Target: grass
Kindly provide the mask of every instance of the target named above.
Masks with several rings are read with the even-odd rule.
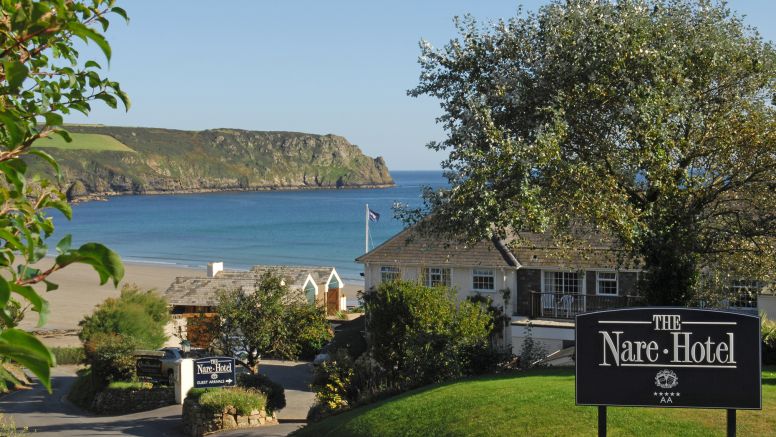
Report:
[[[84,351],[82,347],[54,347],[50,349],[55,356],[57,365],[72,364],[79,364],[83,362],[85,358]]]
[[[110,151],[133,152],[135,151],[112,136],[102,134],[82,133],[70,133],[73,141],[69,143],[57,135],[39,140],[34,143],[35,147],[48,148],[54,148],[66,150],[79,150]]]
[[[306,427],[293,435],[300,436],[424,436],[429,435],[474,436],[509,435],[556,436],[596,435],[597,407],[576,407],[575,402],[573,369],[547,369],[506,376],[491,376],[423,388],[371,405],[353,410]],[[608,412],[608,436],[725,436],[726,410],[609,407]],[[763,409],[759,411],[739,411],[737,415],[738,435],[776,436],[776,367],[770,366],[763,373]]]
[[[153,384],[148,382],[134,381],[114,381],[109,384],[107,388],[115,390],[132,390],[151,389],[153,386]]]
[[[228,388],[196,389],[190,390],[187,397],[197,398],[200,405],[205,409],[215,412],[220,412],[229,407],[234,407],[240,415],[247,415],[256,410],[265,410],[267,399],[265,395],[257,390],[239,387],[230,387]]]

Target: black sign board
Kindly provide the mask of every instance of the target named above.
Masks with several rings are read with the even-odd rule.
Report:
[[[651,307],[613,310],[580,314],[576,318],[576,405],[675,407],[741,409],[761,409],[761,342],[759,316],[726,311],[680,308]]]
[[[219,387],[235,385],[235,359],[228,357],[208,357],[206,358],[198,359],[194,361],[194,388]]]
[[[159,378],[163,377],[162,372],[162,365],[160,357],[144,356],[140,356],[136,358],[136,372],[138,376],[142,377]]]

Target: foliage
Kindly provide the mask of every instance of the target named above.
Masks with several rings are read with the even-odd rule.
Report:
[[[50,349],[55,358],[57,365],[74,364],[82,364],[85,360],[84,347],[54,347]]]
[[[217,311],[219,322],[216,328],[216,341],[220,349],[227,355],[235,356],[237,351],[242,351],[242,364],[252,372],[256,373],[261,356],[272,356],[289,359],[298,357],[302,353],[309,353],[324,344],[331,336],[328,330],[323,310],[307,303],[301,294],[290,289],[279,275],[269,271],[258,280],[252,292],[244,292],[240,290],[220,291]]]
[[[519,358],[519,365],[521,369],[528,369],[541,366],[537,363],[547,357],[547,352],[541,343],[534,340],[532,334],[532,327],[530,321],[525,327],[525,336],[523,341]]]
[[[427,384],[478,372],[479,369],[468,368],[469,354],[479,346],[488,345],[493,322],[486,311],[480,305],[468,301],[456,302],[453,290],[443,287],[429,288],[413,282],[394,281],[382,284],[375,292],[365,293],[363,297],[368,316],[367,321],[368,343],[372,357],[392,374],[395,380],[409,387]]]
[[[355,373],[353,360],[344,349],[333,352],[329,360],[325,361],[315,370],[314,379],[311,385],[315,392],[315,403],[308,412],[307,420],[312,421],[318,421],[333,414],[346,409],[355,404],[358,400],[357,392],[351,381]]]
[[[267,403],[266,408],[269,413],[283,409],[286,405],[286,400],[283,386],[273,381],[265,375],[259,373],[255,374],[249,374],[245,373],[239,375],[237,383],[241,387],[255,389],[265,394],[267,398]]]
[[[249,415],[252,411],[265,409],[267,403],[267,399],[265,395],[257,390],[248,388],[236,387],[223,388],[192,389],[186,397],[196,400],[203,409],[216,413],[225,411],[228,407],[234,407],[239,415]]]
[[[29,434],[27,427],[22,428],[18,428],[12,418],[7,418],[0,412],[0,436],[9,437],[25,436]]]
[[[80,372],[67,395],[69,401],[83,409],[89,410],[96,395],[102,388],[97,386],[97,384],[91,374],[91,371],[87,369],[86,371]]]
[[[36,140],[58,134],[67,140],[68,134],[62,129],[63,115],[75,111],[88,114],[93,100],[100,100],[115,108],[119,99],[128,108],[129,100],[118,84],[100,76],[101,66],[93,60],[80,58],[76,45],[77,40],[95,43],[109,61],[112,50],[102,33],[108,28],[110,14],[126,17],[124,10],[114,6],[115,0],[66,1],[56,0],[2,1],[0,12],[0,169],[3,181],[0,185],[0,272],[0,317],[4,321],[0,335],[0,358],[13,360],[28,368],[50,390],[50,369],[55,358],[35,337],[14,327],[15,321],[7,311],[12,295],[18,296],[23,307],[30,306],[38,315],[39,326],[44,326],[49,309],[47,302],[31,285],[44,282],[49,292],[57,287],[48,280],[49,275],[73,263],[89,263],[97,272],[102,283],[112,280],[115,286],[123,277],[123,267],[117,254],[97,243],[87,243],[78,248],[70,248],[70,235],[64,238],[55,246],[58,254],[51,266],[41,269],[31,266],[42,260],[49,248],[47,240],[55,230],[49,211],[58,209],[67,219],[71,218],[71,210],[63,193],[48,179],[35,175],[31,177],[27,162],[40,162],[53,168],[53,173],[58,173],[58,163],[46,152],[31,147]]]
[[[135,285],[125,284],[122,289],[119,297],[107,299],[95,309],[92,315],[86,316],[79,324],[82,329],[78,337],[85,343],[89,342],[95,335],[104,334],[118,334],[126,338],[131,338],[139,348],[148,349],[156,349],[161,347],[167,339],[165,332],[165,326],[169,320],[169,313],[166,299],[154,290],[142,291]]]
[[[770,320],[762,313],[761,318],[762,353],[762,359],[764,364],[776,364],[776,322]]]
[[[426,189],[424,209],[403,211],[409,221],[430,215],[422,224],[427,229],[477,240],[490,236],[551,231],[562,248],[583,249],[594,244],[580,236],[612,237],[623,258],[642,263],[647,273],[643,285],[651,305],[685,304],[693,299],[699,272],[705,267],[731,272],[735,277],[772,280],[776,267],[776,197],[773,193],[776,176],[776,51],[724,4],[701,0],[671,0],[607,1],[573,0],[542,6],[536,15],[519,11],[517,17],[482,28],[470,17],[456,22],[461,36],[438,50],[422,42],[420,84],[409,93],[439,98],[444,113],[439,119],[448,134],[442,143],[430,143],[429,148],[450,151],[443,164],[451,187],[436,191]]]
[[[90,366],[91,374],[95,385],[99,390],[114,381],[126,381],[136,379],[136,360],[134,356],[137,345],[132,337],[109,333],[95,333],[84,345],[86,361]]]
[[[331,340],[333,336],[332,330],[326,317],[325,309],[316,305],[301,301],[296,301],[288,305],[286,309],[286,323],[290,331],[290,336],[296,344],[296,357],[306,360],[312,360],[325,344]]]
[[[355,319],[341,323],[336,331],[329,347],[329,352],[333,353],[341,349],[345,349],[350,357],[356,359],[363,354],[367,350],[367,346],[364,334],[366,327],[365,323],[366,317],[359,317]]]
[[[137,381],[113,381],[108,384],[107,389],[116,390],[140,390],[151,389],[153,386],[153,384],[149,382]]]

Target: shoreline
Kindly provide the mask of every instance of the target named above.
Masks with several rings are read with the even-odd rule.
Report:
[[[21,329],[38,332],[40,340],[49,347],[58,347],[80,346],[80,341],[77,336],[78,324],[86,315],[91,314],[95,307],[106,299],[118,297],[124,284],[135,284],[142,290],[155,289],[162,294],[177,277],[206,277],[206,268],[185,267],[174,263],[160,263],[124,260],[125,276],[115,289],[110,282],[99,286],[99,277],[90,265],[74,264],[55,272],[50,276],[50,280],[59,285],[58,289],[46,293],[44,284],[38,284],[34,287],[49,303],[51,309],[47,324],[37,327],[38,318],[36,313],[29,311],[19,325]],[[355,298],[357,291],[363,289],[363,281],[359,284],[343,278],[344,285],[343,290],[348,299]],[[54,258],[46,256],[36,267],[50,267]],[[241,271],[236,269],[227,269],[231,271]]]
[[[188,189],[163,191],[153,190],[137,192],[133,191],[110,191],[98,193],[91,193],[79,196],[75,196],[69,200],[72,204],[96,201],[107,201],[110,197],[131,196],[142,196],[146,195],[151,196],[209,194],[226,193],[241,193],[283,191],[353,190],[368,189],[382,189],[393,188],[397,186],[395,182],[388,184],[356,184],[339,187],[333,186],[263,186],[243,188],[239,187],[219,188],[210,188]]]

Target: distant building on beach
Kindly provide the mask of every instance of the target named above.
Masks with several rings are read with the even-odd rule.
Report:
[[[279,265],[257,265],[246,271],[225,271],[223,262],[214,262],[208,264],[206,277],[177,277],[164,294],[171,307],[173,320],[169,329],[172,343],[176,341],[173,337],[186,338],[196,347],[206,347],[211,338],[206,331],[206,324],[198,322],[214,315],[218,304],[218,292],[236,290],[250,293],[254,291],[257,283],[265,273],[271,272],[280,275],[289,287],[300,292],[309,303],[315,303],[326,308],[329,315],[346,309],[345,295],[340,291],[345,285],[334,267],[293,266]]]

